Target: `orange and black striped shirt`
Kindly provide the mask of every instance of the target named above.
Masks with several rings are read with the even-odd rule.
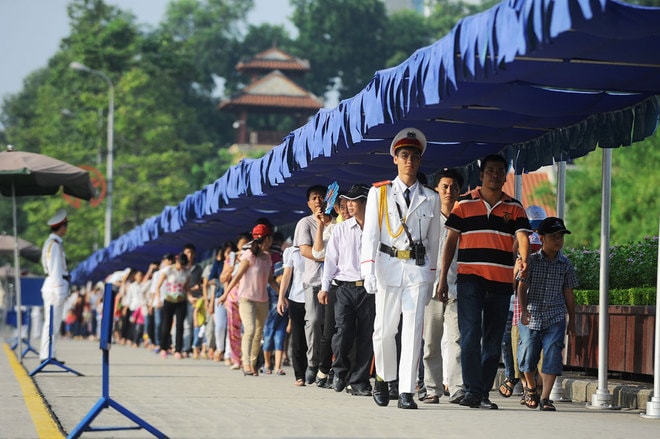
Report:
[[[458,275],[476,275],[490,281],[511,285],[513,274],[514,259],[513,248],[516,232],[521,231],[531,232],[530,225],[521,203],[503,192],[500,201],[491,208],[481,197],[479,187],[460,197],[446,222],[445,226],[460,233],[458,256]]]

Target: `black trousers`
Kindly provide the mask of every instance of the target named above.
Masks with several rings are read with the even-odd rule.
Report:
[[[336,294],[335,308],[336,332],[332,340],[332,345],[335,358],[332,367],[336,375],[346,379],[348,373],[352,370],[351,374],[347,381],[351,384],[369,384],[370,371],[373,354],[373,345],[372,340],[375,310],[375,295],[367,293],[364,287],[350,284],[343,284],[338,287]],[[355,364],[351,365],[349,354],[355,344]]]
[[[319,362],[319,370],[323,373],[328,374],[332,365],[332,360],[333,350],[332,341],[333,337],[336,332],[335,306],[336,298],[337,286],[331,286],[327,295],[328,302],[326,305],[322,305],[325,309],[323,332],[320,343]]]
[[[173,318],[176,317],[175,342],[175,352],[181,353],[183,345],[183,327],[187,312],[187,303],[185,300],[177,303],[164,300],[162,309],[161,350],[167,351],[170,346],[170,333],[171,331]]]
[[[291,322],[290,337],[291,361],[296,380],[301,379],[305,380],[305,373],[307,366],[307,345],[305,333],[305,304],[292,301],[289,301],[288,311]]]

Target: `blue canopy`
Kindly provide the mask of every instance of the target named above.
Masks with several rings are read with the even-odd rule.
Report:
[[[413,126],[423,131],[429,141],[421,169],[426,172],[457,166],[473,167],[477,159],[491,153],[502,153],[512,158],[517,173],[529,172],[557,161],[582,157],[597,147],[610,148],[630,145],[651,135],[657,126],[659,110],[655,95],[660,93],[660,8],[639,7],[612,0],[509,0],[481,13],[464,18],[442,39],[417,51],[401,65],[378,72],[361,92],[330,110],[320,110],[309,122],[291,133],[261,159],[245,159],[213,183],[187,197],[176,207],[168,206],[159,214],[90,256],[73,271],[74,283],[102,279],[109,273],[127,266],[141,267],[190,241],[203,251],[212,249],[254,224],[256,218],[266,216],[276,225],[294,221],[307,213],[305,191],[311,185],[338,181],[343,187],[358,182],[368,183],[393,177],[395,172],[389,152],[390,141],[400,129]]]

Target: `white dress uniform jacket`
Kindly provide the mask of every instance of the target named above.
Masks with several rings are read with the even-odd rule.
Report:
[[[55,233],[51,233],[45,242],[42,251],[42,264],[46,277],[42,289],[42,294],[50,294],[53,301],[60,299],[64,301],[68,295],[69,291],[69,283],[64,277],[69,275],[66,265],[66,259],[63,247],[62,238]]]
[[[438,195],[418,182],[412,188],[410,207],[406,207],[404,195],[405,185],[398,177],[390,183],[384,183],[386,200],[381,202],[381,187],[377,184],[370,189],[366,208],[361,253],[361,272],[363,279],[368,274],[375,274],[379,284],[387,287],[401,286],[405,279],[409,284],[424,283],[431,283],[435,281],[441,224],[439,200]],[[403,228],[397,208],[398,203],[413,240],[422,242],[426,250],[425,262],[423,266],[416,265],[414,259],[398,259],[378,250],[381,243],[400,250],[411,250],[411,243]],[[382,208],[382,218],[378,215]]]

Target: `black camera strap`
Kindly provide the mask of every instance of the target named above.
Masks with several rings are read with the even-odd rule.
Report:
[[[400,205],[396,202],[395,202],[399,216],[401,222],[405,232],[409,240],[411,246],[411,248],[414,243],[414,241],[407,225],[404,218],[403,217]]]

